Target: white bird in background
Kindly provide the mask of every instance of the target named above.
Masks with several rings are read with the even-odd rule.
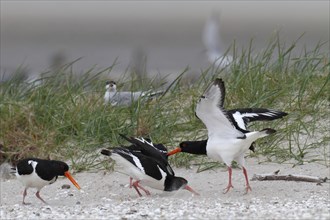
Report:
[[[122,91],[124,92],[117,91],[117,86],[115,82],[113,81],[107,81],[106,84],[106,91],[104,96],[104,100],[105,104],[109,103],[113,106],[119,105],[123,106],[127,106],[138,100],[140,98],[153,98],[158,96],[164,93],[164,91],[155,91],[157,92],[145,91],[147,92],[139,91],[134,92],[128,91]]]
[[[224,55],[226,49],[225,48],[223,43],[221,39],[220,24],[219,14],[213,13],[208,19],[205,25],[202,38],[207,51],[208,61],[217,67],[225,67],[229,65],[233,61],[233,57],[229,55]]]

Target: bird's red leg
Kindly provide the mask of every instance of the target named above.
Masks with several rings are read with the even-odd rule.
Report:
[[[25,188],[23,194],[23,200],[22,204],[25,205],[31,204],[29,203],[25,203],[25,198],[27,194],[27,188]]]
[[[138,185],[136,186],[143,190],[146,194],[147,195],[151,195],[151,193],[140,185]]]
[[[228,166],[229,180],[229,182],[226,188],[225,188],[223,193],[225,194],[226,193],[231,189],[229,188],[234,188],[232,184],[232,168]]]
[[[134,184],[132,185],[137,192],[140,197],[142,197],[142,195],[138,189],[137,186],[135,186]]]
[[[137,180],[136,182],[132,183],[132,185],[137,192],[140,197],[142,196],[142,195],[138,189],[137,185],[138,185],[137,181],[138,182]]]
[[[137,188],[139,188],[144,191],[147,195],[151,195],[149,191],[144,188],[140,185],[139,184],[140,181],[135,181],[133,184],[133,186],[138,192]],[[140,193],[138,194],[141,196],[142,196]]]
[[[47,204],[40,196],[39,191],[37,191],[36,196],[38,198],[43,202],[46,204]]]
[[[247,173],[247,169],[246,171],[245,167],[243,167],[243,173],[245,177],[246,183],[246,190],[245,194],[247,194],[249,190],[252,191],[251,187],[250,187],[248,178]]]
[[[129,188],[132,188],[132,182],[133,178],[131,177],[130,176],[130,181]]]

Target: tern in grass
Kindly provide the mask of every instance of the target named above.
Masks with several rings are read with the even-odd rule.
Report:
[[[107,81],[106,84],[106,91],[104,96],[104,100],[105,104],[109,104],[109,103],[113,106],[128,106],[132,104],[133,102],[137,101],[141,98],[153,98],[158,96],[164,93],[164,91],[158,91],[154,92],[148,91],[138,91],[134,92],[128,91],[117,91],[117,87],[116,82],[112,81]]]

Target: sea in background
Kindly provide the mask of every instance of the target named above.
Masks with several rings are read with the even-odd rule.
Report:
[[[83,73],[92,68],[101,69],[111,66],[116,60],[115,68],[104,77],[115,79],[121,77],[130,67],[142,65],[148,74],[175,77],[189,65],[189,74],[198,74],[210,65],[206,56],[206,49],[201,38],[206,21],[212,13],[219,13],[219,23],[222,46],[226,50],[235,44],[236,49],[247,48],[253,38],[253,53],[257,53],[267,46],[275,32],[279,31],[282,42],[289,46],[297,38],[305,33],[296,46],[294,53],[298,54],[304,49],[314,49],[318,42],[329,41],[329,1],[162,1],[158,2],[150,1],[1,1],[0,63],[1,71],[1,80],[7,80],[19,66],[23,66],[27,75],[39,74],[48,70],[51,66],[64,64],[80,58],[73,66],[76,74]],[[327,46],[323,47],[325,53],[329,54],[329,42]]]

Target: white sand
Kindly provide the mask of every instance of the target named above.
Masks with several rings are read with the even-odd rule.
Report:
[[[235,188],[226,194],[222,194],[222,190],[227,185],[228,175],[224,168],[197,173],[195,168],[190,170],[174,168],[177,176],[182,176],[188,180],[190,186],[202,195],[197,197],[185,190],[169,193],[151,189],[152,196],[139,197],[134,190],[128,187],[129,178],[119,173],[100,171],[95,173],[85,172],[74,175],[83,190],[78,191],[66,178],[59,178],[57,182],[42,189],[41,195],[50,205],[45,205],[34,196],[36,189],[29,189],[25,202],[31,202],[31,205],[21,205],[23,186],[15,178],[7,180],[1,179],[1,196],[0,219],[114,219],[330,219],[330,182],[324,183],[320,186],[315,183],[276,181],[251,181],[252,192],[244,196],[244,178],[240,169],[233,169],[233,184]],[[259,164],[253,159],[248,159],[247,164],[250,178],[256,173],[272,173],[280,168],[282,174],[302,174],[323,177],[329,177],[329,169],[323,165],[309,164],[294,167],[284,164]],[[71,184],[70,189],[61,189],[62,184]]]

